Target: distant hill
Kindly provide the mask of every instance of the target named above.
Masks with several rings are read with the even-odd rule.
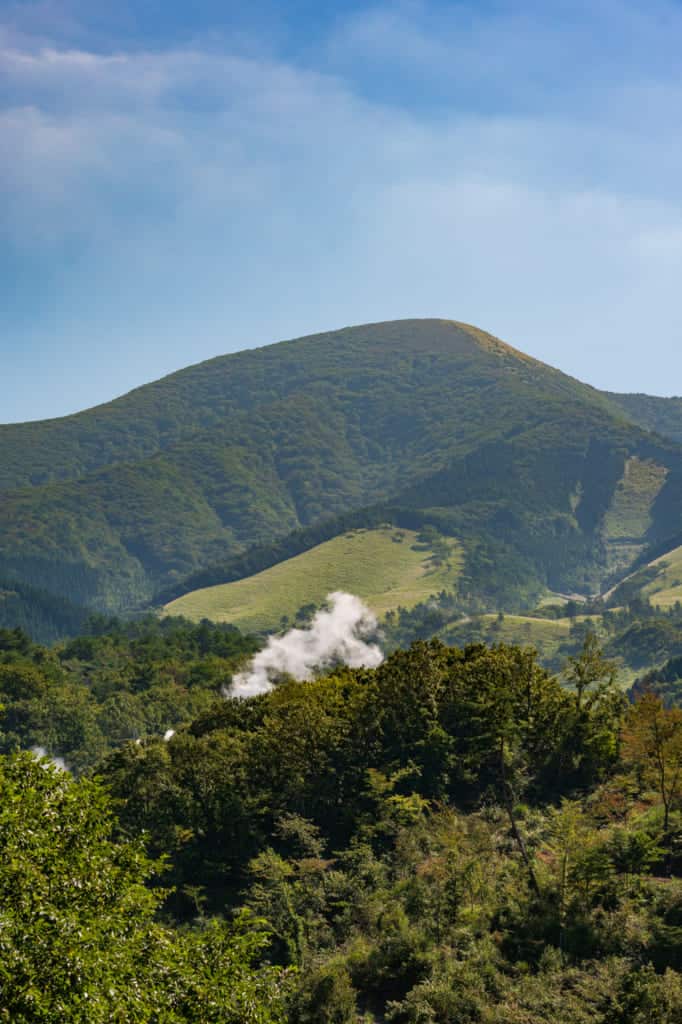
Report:
[[[454,541],[441,553],[428,544],[420,541],[414,531],[385,527],[344,533],[260,573],[237,581],[194,591],[166,606],[166,613],[191,619],[231,622],[243,631],[271,630],[279,627],[283,616],[294,626],[298,612],[320,606],[331,591],[341,589],[360,596],[376,614],[381,615],[392,609],[413,607],[435,593],[456,586],[462,556]]]
[[[665,398],[638,394],[622,394],[608,393],[608,398],[618,405],[631,421],[650,431],[652,431],[682,444],[682,398],[678,397]]]
[[[675,546],[660,554],[654,552],[654,556],[649,560],[644,559],[632,573],[627,575],[623,581],[608,593],[609,604],[616,605],[627,603],[640,599],[644,599],[656,608],[665,610],[682,603],[682,546]]]
[[[475,327],[445,320],[411,320],[354,327],[221,357],[180,372],[101,407],[58,420],[0,427],[0,573],[103,611],[121,612],[194,587],[184,580],[279,545],[327,523],[340,534],[351,526],[376,525],[384,519],[414,530],[427,523],[462,542],[464,557],[461,587],[485,601],[522,605],[544,589],[592,591],[625,573],[646,548],[682,531],[682,447],[632,423],[632,414],[615,399],[522,354]]]

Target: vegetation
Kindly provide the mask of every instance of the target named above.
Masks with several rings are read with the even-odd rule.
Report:
[[[427,320],[368,325],[222,357],[181,372],[102,407],[56,421],[0,427],[0,575],[63,596],[78,605],[108,612],[130,611],[210,583],[233,582],[234,572],[199,583],[195,574],[245,559],[244,577],[265,569],[263,550],[290,537],[279,559],[301,553],[301,532],[336,521],[336,531],[309,541],[308,548],[353,528],[388,522],[415,531],[429,525],[462,543],[465,560],[460,594],[514,612],[531,606],[545,590],[596,592],[605,577],[626,571],[643,546],[662,543],[681,529],[682,449],[631,424],[615,401],[467,326],[447,321]]]
[[[615,572],[628,569],[646,547],[646,539],[653,522],[655,502],[664,488],[667,474],[666,468],[653,460],[633,457],[626,461],[622,480],[618,484],[603,522],[603,533],[609,570]]]
[[[678,397],[665,398],[650,396],[642,394],[613,394],[609,393],[608,398],[620,407],[628,416],[631,420],[646,429],[678,442],[682,442],[682,398]]]
[[[662,668],[668,660],[682,655],[682,604],[677,603],[666,608],[654,605],[639,595],[639,586],[632,592],[628,601],[621,605],[611,605],[628,589],[626,584],[617,590],[609,603],[602,600],[545,599],[531,612],[524,615],[510,614],[501,610],[496,613],[481,612],[481,604],[473,608],[457,593],[443,592],[421,605],[388,613],[382,624],[384,643],[388,649],[407,645],[417,638],[426,639],[436,635],[447,642],[461,646],[473,643],[492,645],[502,642],[534,647],[543,666],[560,674],[569,658],[576,654],[590,635],[596,635],[617,668],[621,685],[628,688],[644,671]]]
[[[378,615],[399,607],[409,609],[441,590],[455,587],[461,562],[456,542],[435,538],[420,540],[415,532],[386,526],[368,530],[360,530],[343,534],[258,574],[239,581],[192,592],[166,606],[165,612],[195,620],[229,621],[242,630],[262,631],[295,622],[300,609],[321,605],[330,591],[343,590],[358,595]]]
[[[88,617],[87,611],[72,604],[66,599],[15,581],[0,581],[0,629],[20,628],[37,640],[48,644],[56,640],[77,635],[84,630]]]
[[[656,607],[669,608],[682,600],[682,547],[677,547],[652,563],[649,567],[652,578],[643,580],[640,593],[643,597],[648,598]]]
[[[251,966],[269,939],[257,922],[243,918],[230,925],[217,919],[180,932],[156,919],[155,914],[165,892],[145,885],[159,868],[147,857],[140,839],[126,840],[118,836],[110,802],[98,783],[72,780],[67,774],[26,754],[0,759],[0,898],[2,902],[2,927],[0,931],[0,1021],[16,1024],[107,1024],[111,1021],[210,1024],[275,1024],[282,1021],[281,998],[286,981],[285,972]]]
[[[682,605],[676,598],[682,575],[682,424],[680,401],[600,394],[469,326],[443,321],[409,321],[354,328],[210,361],[72,418],[0,428],[0,1024],[547,1024],[678,1024],[682,1019]],[[270,691],[244,701],[228,697],[232,678],[264,643],[236,628],[275,629],[306,622],[327,592],[339,586],[361,595],[381,614],[385,661],[375,669],[336,667],[304,683],[282,676]],[[200,620],[143,614],[156,601]],[[133,608],[139,617],[126,621],[106,616]]]
[[[141,740],[151,735],[162,737],[212,705],[238,666],[258,649],[258,643],[229,626],[196,625],[176,619],[149,619],[127,624],[91,620],[89,634],[49,649],[33,643],[21,629],[0,631],[0,754],[23,749],[39,748],[65,761],[73,771],[93,766],[108,752],[124,742]]]
[[[126,1021],[243,1024],[467,1024],[539,1024],[559,1020],[573,1024],[677,1024],[682,1013],[682,855],[682,712],[667,709],[652,692],[630,705],[614,683],[613,668],[590,638],[570,664],[565,687],[538,665],[533,651],[509,645],[452,648],[432,640],[395,652],[376,670],[339,668],[306,684],[284,679],[271,693],[250,700],[214,700],[171,737],[115,744],[93,770],[72,775],[22,752],[0,754],[0,887],[4,912],[0,938],[0,1019],[25,1024]],[[154,659],[182,652],[191,665],[210,656],[226,665],[245,655],[249,642],[224,627],[152,621],[129,627],[112,624],[51,652],[54,662],[100,665],[119,647],[121,680],[144,677]],[[55,671],[47,652],[18,632],[3,634],[6,716],[18,701],[7,680],[24,696],[31,681]]]
[[[501,642],[532,646],[537,650],[542,663],[559,669],[569,654],[574,653],[581,646],[585,636],[584,623],[593,629],[597,628],[597,620],[587,616],[564,617],[556,619],[498,613],[470,617],[461,623],[456,622],[445,626],[438,634],[451,643],[465,644],[477,641],[492,644]]]

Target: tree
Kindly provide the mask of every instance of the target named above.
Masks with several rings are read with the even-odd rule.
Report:
[[[627,705],[626,699],[617,686],[615,665],[604,657],[595,633],[589,632],[579,655],[568,659],[566,681],[573,686],[572,710],[568,718],[564,746],[560,759],[561,775],[574,786],[585,786],[604,776],[618,762],[620,730],[623,714]]]
[[[569,657],[568,662],[567,681],[575,687],[578,709],[582,706],[584,694],[599,683],[601,690],[610,687],[615,680],[616,672],[615,665],[604,657],[596,634],[591,631],[586,634],[580,654],[576,656]]]
[[[342,964],[333,962],[312,972],[305,978],[294,1007],[292,1024],[357,1024],[356,1006],[356,995],[348,972]]]
[[[669,834],[670,814],[682,795],[682,709],[665,709],[660,697],[649,691],[628,710],[622,736],[624,761],[632,766],[640,775],[643,782],[653,786],[659,795],[663,808],[663,841],[668,847],[667,863],[669,868],[670,854],[670,838]]]
[[[578,801],[563,799],[560,807],[551,809],[549,816],[549,849],[554,857],[558,906],[559,932],[559,949],[565,951],[566,934],[571,918],[585,912],[589,907],[594,890],[604,884],[611,872],[612,868],[606,849],[593,825]]]
[[[234,928],[217,921],[206,928],[179,932],[157,922],[155,915],[165,893],[148,885],[159,866],[146,856],[141,840],[118,840],[108,797],[99,784],[88,780],[76,781],[47,762],[22,754],[0,760],[0,1022],[15,1024],[182,1024],[271,1024],[282,1019],[280,986],[286,976],[271,970],[256,971],[251,965],[267,938],[250,922]]]

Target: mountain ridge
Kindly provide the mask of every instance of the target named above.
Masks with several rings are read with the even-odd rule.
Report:
[[[159,442],[156,447],[150,447],[154,438],[149,424],[137,422],[137,436],[144,435],[136,445],[133,438],[125,435],[117,439],[121,446],[120,455],[114,461],[128,461],[128,455],[147,457],[188,436],[202,425],[201,416],[187,423],[178,432],[166,429],[169,416],[169,392],[178,382],[192,390],[217,369],[227,368],[238,361],[266,359],[293,345],[311,346],[327,341],[330,345],[338,336],[355,335],[368,336],[376,345],[378,332],[384,332],[386,328],[419,326],[449,328],[455,329],[476,345],[498,356],[513,358],[592,392],[595,397],[602,393],[476,327],[459,321],[433,318],[386,321],[337,329],[212,357],[181,369],[139,386],[114,399],[65,416],[22,423],[0,424],[0,444],[6,452],[24,434],[30,446],[47,448],[51,458],[49,466],[53,473],[55,452],[82,423],[95,428],[113,414],[112,428],[116,428],[116,417],[140,412],[135,401],[142,397],[159,400],[152,403],[157,420],[154,424]],[[81,476],[82,471],[69,475],[48,477],[31,483],[29,476],[15,465],[12,479],[6,457],[0,461],[0,491]],[[87,462],[87,448],[78,452],[85,460],[84,471],[88,472],[108,464],[107,460]],[[192,399],[185,401],[180,395],[183,416],[191,411]],[[430,335],[428,347],[433,348],[434,336]],[[247,402],[240,411],[247,411],[250,407]]]
[[[647,395],[643,393],[624,394],[604,392],[607,397],[621,408],[635,423],[648,430],[669,438],[682,444],[682,398],[674,396],[670,397],[662,397]]]
[[[138,388],[113,402],[61,419],[0,427],[0,573],[107,612],[147,605],[197,572],[326,521],[385,506],[467,540],[470,552],[501,545],[538,583],[587,588],[609,572],[610,543],[601,527],[632,459],[648,459],[657,467],[660,489],[637,499],[650,513],[650,524],[642,512],[640,547],[682,530],[674,496],[682,492],[682,447],[633,423],[626,410],[613,398],[517,350],[479,328],[456,321],[423,319],[361,325],[215,357]],[[630,553],[620,544],[623,568]]]

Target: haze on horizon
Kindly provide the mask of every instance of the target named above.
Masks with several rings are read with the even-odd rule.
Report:
[[[4,86],[0,110],[0,192],[0,354],[2,358],[2,423],[58,416],[97,404],[179,368],[223,353],[353,324],[410,317],[441,317],[475,323],[516,347],[599,388],[666,395],[682,392],[682,311],[676,295],[682,255],[682,144],[677,131],[682,93],[682,6],[668,1],[598,0],[542,4],[537,0],[446,3],[435,0],[369,3],[253,1],[248,12],[211,0],[194,4],[68,0],[14,0],[0,13],[0,62]]]

